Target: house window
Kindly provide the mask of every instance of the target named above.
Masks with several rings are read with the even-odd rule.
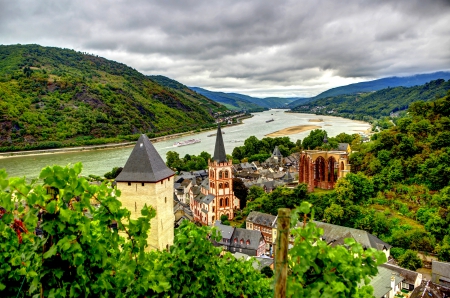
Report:
[[[227,196],[225,199],[225,206],[229,206],[229,199]]]
[[[219,183],[219,188],[222,189],[223,187],[223,183]]]
[[[220,201],[220,207],[224,206],[223,205],[223,198],[221,198]]]
[[[165,203],[167,203],[167,197],[165,197]]]
[[[163,184],[163,180],[161,180],[161,184]]]
[[[141,185],[144,186],[144,183],[142,181]]]
[[[248,239],[246,242],[246,245],[250,245],[250,241]]]
[[[234,240],[234,243],[237,243],[238,241],[238,239],[236,237]]]
[[[131,182],[128,182],[128,186],[131,186]]]
[[[216,221],[215,220],[215,216],[212,216],[212,222]]]
[[[225,171],[225,178],[229,178],[229,171]]]
[[[215,207],[213,205],[212,210],[214,213],[215,211]]]
[[[242,238],[240,241],[240,244],[243,244],[244,242],[244,240]]]
[[[225,184],[225,188],[229,188],[229,183],[227,181]]]
[[[221,171],[219,171],[219,179],[222,179],[223,177],[223,172]]]

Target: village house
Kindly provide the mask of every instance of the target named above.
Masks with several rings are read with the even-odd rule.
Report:
[[[434,261],[432,261],[432,282],[438,285],[450,288],[450,263],[446,262]]]
[[[258,211],[253,211],[249,213],[246,219],[246,229],[251,230],[261,231],[263,235],[266,242],[266,250],[269,250],[273,242],[273,234],[272,230],[275,225],[277,218],[277,216],[265,213],[257,212]]]
[[[357,243],[361,244],[364,249],[370,248],[374,248],[379,251],[383,251],[388,259],[390,255],[390,249],[392,246],[366,231],[358,229],[350,228],[342,226],[331,224],[318,221],[313,221],[318,228],[322,228],[324,232],[322,236],[322,240],[326,241],[330,245],[334,246],[339,245],[344,245],[344,238],[353,238]]]
[[[223,225],[220,221],[216,221],[214,225],[216,227],[220,230],[222,234],[222,238],[219,242],[215,242],[214,245],[218,246],[222,246],[226,250],[235,253],[237,252],[245,254],[249,256],[260,256],[264,255],[266,243],[265,242],[264,237],[260,231],[250,230]]]
[[[317,221],[313,221],[317,227],[321,228],[325,231],[321,238],[331,246],[340,245],[344,245],[344,238],[352,238],[363,246],[363,248],[374,248],[385,253],[387,259],[389,258],[391,245],[386,243],[375,236],[363,230],[355,229],[331,224]],[[273,246],[275,245],[277,236],[277,216],[272,215],[255,211],[251,211],[247,217],[246,222],[246,228],[250,230],[257,230],[262,232],[267,244],[267,249],[270,249],[273,253]]]
[[[390,270],[396,274],[403,278],[400,289],[403,289],[412,292],[415,288],[419,287],[422,282],[423,278],[422,274],[411,270],[406,269],[396,265],[388,263],[384,263],[386,264],[379,265],[378,268],[382,267]]]

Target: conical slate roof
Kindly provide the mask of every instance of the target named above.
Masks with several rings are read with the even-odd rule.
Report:
[[[146,135],[142,134],[138,140],[123,169],[116,179],[117,182],[157,182],[174,175],[174,172],[168,168]]]
[[[273,157],[282,157],[282,155],[278,147],[279,146],[275,146],[272,156]]]
[[[225,151],[223,139],[220,125],[219,123],[216,136],[216,140],[214,153],[213,160],[219,162],[227,162],[227,159]]]

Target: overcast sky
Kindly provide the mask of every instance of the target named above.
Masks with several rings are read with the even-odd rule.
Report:
[[[80,0],[0,0],[0,44],[35,44],[68,48],[91,53],[126,64],[145,74],[167,76],[189,86],[197,86],[216,91],[238,92],[254,96],[313,96],[332,87],[389,76],[402,76],[450,69],[450,0],[412,0],[382,1],[370,0],[338,1],[334,0],[286,1],[162,0],[158,1]]]

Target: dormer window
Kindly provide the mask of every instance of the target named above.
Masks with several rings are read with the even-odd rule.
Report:
[[[234,240],[234,243],[237,243],[238,241],[238,239],[236,237]]]
[[[243,244],[244,242],[244,240],[242,238],[240,241],[240,244]]]
[[[250,245],[250,241],[248,239],[246,242],[246,245]]]

